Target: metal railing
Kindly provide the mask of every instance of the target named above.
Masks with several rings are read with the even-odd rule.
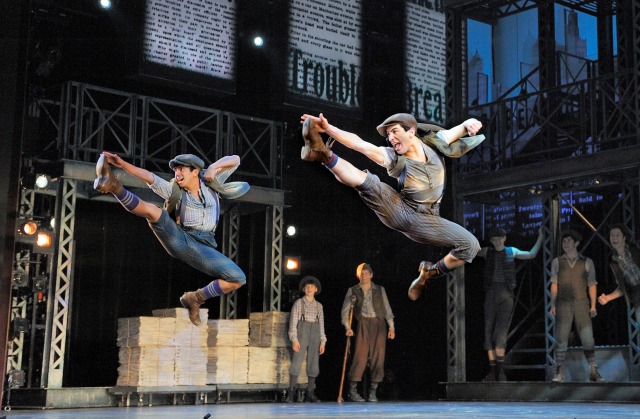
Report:
[[[630,71],[572,83],[559,87],[502,99],[491,103],[468,108],[468,114],[482,121],[486,140],[454,164],[456,172],[463,177],[469,175],[525,165],[540,161],[594,153],[600,150],[635,145],[640,141],[635,130],[635,116],[628,104],[633,103],[634,81]]]

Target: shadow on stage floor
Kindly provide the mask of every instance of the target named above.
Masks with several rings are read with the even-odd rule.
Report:
[[[363,418],[445,418],[449,419],[462,418],[546,418],[578,418],[582,419],[599,418],[640,418],[640,409],[634,404],[545,402],[456,402],[434,401],[423,402],[338,403],[334,402],[285,404],[281,403],[249,403],[181,406],[126,407],[42,410],[13,410],[2,413],[9,418],[34,419],[67,419],[71,418],[94,419],[116,418],[129,419],[147,418],[196,419],[229,419],[256,418],[273,419],[294,416],[300,418],[329,418],[346,417],[354,419]]]

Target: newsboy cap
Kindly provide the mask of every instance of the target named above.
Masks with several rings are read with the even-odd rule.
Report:
[[[204,167],[204,161],[200,158],[192,154],[182,154],[173,158],[169,163],[170,168],[173,170],[178,166],[184,166],[197,168],[202,171]]]
[[[301,279],[301,280],[299,284],[299,290],[304,293],[304,287],[308,284],[312,284],[316,286],[317,290],[316,295],[320,294],[321,290],[321,285],[319,280],[314,276],[306,276]]]
[[[379,125],[376,128],[379,134],[384,137],[387,137],[387,128],[396,124],[399,124],[411,127],[416,127],[418,131],[422,131],[425,133],[429,131],[439,131],[445,129],[436,125],[423,123],[417,123],[417,121],[413,115],[406,113],[399,113],[391,116],[386,119]]]

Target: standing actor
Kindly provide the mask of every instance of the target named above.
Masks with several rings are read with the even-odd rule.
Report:
[[[220,212],[219,196],[230,198],[235,198],[245,193],[249,188],[248,184],[241,182],[231,182],[225,186],[225,181],[236,169],[240,163],[239,156],[226,156],[210,165],[201,180],[201,173],[204,168],[204,161],[193,154],[183,154],[177,156],[168,163],[174,174],[174,179],[168,181],[151,172],[128,163],[116,154],[103,152],[96,166],[97,177],[93,188],[102,193],[112,193],[127,211],[146,219],[150,227],[166,251],[172,256],[216,279],[203,288],[190,292],[186,292],[180,299],[181,304],[188,309],[191,322],[198,327],[201,323],[199,308],[206,299],[219,296],[237,289],[245,283],[246,277],[242,270],[231,260],[215,249],[217,245],[214,236]],[[120,181],[110,170],[110,165],[121,168],[130,174],[144,181],[154,192],[165,200],[165,209],[142,200],[136,195],[124,188]],[[179,222],[174,221],[168,214],[175,209]]]
[[[410,299],[417,300],[424,290],[429,278],[441,276],[473,259],[480,249],[477,239],[461,226],[439,216],[439,206],[444,192],[445,180],[445,167],[444,156],[459,157],[482,141],[484,136],[462,137],[467,134],[475,135],[483,125],[475,119],[470,119],[451,129],[445,130],[433,125],[419,124],[411,114],[401,113],[389,117],[377,127],[378,133],[387,139],[390,147],[375,146],[356,135],[333,126],[321,113],[319,117],[302,115],[303,125],[302,131],[305,144],[301,151],[301,159],[309,161],[319,161],[332,172],[338,181],[356,189],[367,206],[372,209],[385,225],[402,233],[416,242],[453,249],[437,263],[421,262],[419,269],[420,275],[411,284],[408,293]],[[361,171],[331,151],[322,140],[321,132],[325,133],[343,145],[363,154],[376,163],[386,168],[389,175],[398,180],[400,193],[384,183],[375,175],[367,171]]]
[[[552,264],[550,314],[556,317],[556,348],[555,353],[556,371],[552,381],[561,383],[564,379],[564,363],[568,346],[568,340],[574,320],[576,328],[580,338],[584,353],[590,367],[589,377],[590,381],[604,381],[598,372],[595,354],[595,345],[591,318],[597,316],[596,305],[596,287],[595,268],[592,260],[578,253],[577,248],[582,238],[578,232],[573,230],[567,230],[561,233],[562,248],[564,252],[562,256],[554,258]]]
[[[513,292],[516,286],[516,278],[515,259],[526,260],[535,258],[542,244],[543,237],[541,228],[537,241],[530,251],[523,251],[513,247],[505,247],[506,231],[501,228],[494,228],[488,237],[493,247],[483,247],[477,256],[485,258],[484,282],[485,300],[484,308],[485,328],[485,335],[484,346],[487,351],[490,369],[487,381],[507,381],[504,371],[504,361],[509,322],[515,299]]]
[[[373,271],[369,263],[362,263],[357,267],[356,275],[360,283],[348,289],[343,304],[341,314],[342,322],[345,327],[347,336],[353,336],[354,332],[349,325],[349,316],[352,296],[356,297],[353,309],[353,316],[357,322],[357,328],[354,353],[348,376],[350,382],[349,397],[352,401],[361,402],[365,400],[357,391],[358,384],[361,380],[368,363],[370,370],[370,384],[368,401],[373,402],[377,401],[376,391],[379,383],[383,381],[386,339],[395,339],[394,317],[386,293],[385,288],[372,282]]]
[[[617,287],[611,294],[602,294],[598,299],[599,303],[604,305],[611,301],[625,295],[628,306],[634,308],[636,322],[640,321],[640,249],[632,244],[631,235],[624,225],[620,224],[616,224],[610,228],[610,243],[615,252],[612,258],[610,265],[617,283]]]
[[[314,297],[321,292],[321,284],[315,276],[304,276],[299,284],[299,289],[304,295],[295,301],[291,310],[288,335],[292,343],[293,353],[290,370],[290,384],[286,402],[295,402],[294,394],[297,381],[300,374],[303,361],[307,356],[307,374],[308,378],[307,401],[312,402],[320,402],[315,393],[316,379],[319,374],[319,356],[324,353],[327,339],[325,333],[323,307]]]

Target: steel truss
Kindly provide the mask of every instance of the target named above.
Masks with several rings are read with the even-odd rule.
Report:
[[[239,247],[240,218],[236,206],[229,211],[224,214],[223,233],[223,253],[238,265],[239,260],[239,255],[238,251]],[[237,289],[228,294],[220,296],[220,319],[237,319]]]
[[[265,263],[265,270],[270,270],[265,273],[265,289],[269,289],[268,299],[265,298],[264,311],[280,311],[281,307],[282,293],[282,259],[283,227],[284,223],[283,218],[284,206],[274,205],[266,211],[266,218],[271,221],[266,223],[268,230],[266,236],[271,243],[271,246],[265,247],[265,251],[271,252],[265,256],[265,260],[270,263]],[[271,278],[270,284],[267,284],[266,278]],[[265,306],[268,300],[269,306]]]
[[[77,192],[77,180],[65,178],[61,180],[58,189],[56,207],[57,252],[54,267],[51,273],[50,281],[44,349],[41,386],[51,388],[62,388],[66,346],[70,317],[70,310],[73,286],[74,261],[75,243],[74,239]]]
[[[7,366],[6,371],[9,372],[13,370],[21,370],[24,352],[24,343],[25,341],[23,333],[18,333],[8,342],[7,361]],[[10,322],[13,322],[18,318],[27,319],[27,308],[28,296],[13,292],[12,299]],[[19,217],[32,217],[34,213],[34,209],[35,195],[33,189],[22,189],[20,196]],[[29,273],[30,264],[28,262],[30,258],[29,252],[25,255],[16,254],[16,264],[20,266],[24,264],[26,273]]]

